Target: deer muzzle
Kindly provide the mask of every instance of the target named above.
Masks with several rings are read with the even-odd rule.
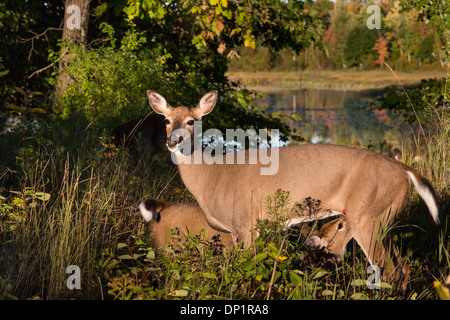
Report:
[[[183,141],[183,136],[181,135],[176,136],[172,135],[167,139],[166,145],[167,144],[168,147],[173,148],[177,146],[177,145],[182,143]]]

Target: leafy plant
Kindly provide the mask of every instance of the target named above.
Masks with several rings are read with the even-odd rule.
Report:
[[[25,119],[29,119],[30,114],[35,113],[46,114],[45,110],[39,107],[32,107],[35,103],[34,98],[37,96],[44,96],[43,92],[36,91],[32,91],[28,90],[26,91],[23,89],[18,87],[14,87],[15,92],[19,94],[18,98],[14,95],[12,95],[13,104],[10,102],[6,104],[6,108],[13,110],[17,112]]]
[[[389,88],[386,94],[381,97],[377,101],[381,108],[388,108],[399,113],[411,124],[419,124],[430,128],[436,124],[436,120],[440,122],[449,117],[449,107],[448,92],[449,88],[448,81],[448,76],[440,79],[436,79],[422,80],[420,84],[416,88],[409,89],[405,92],[400,88]]]

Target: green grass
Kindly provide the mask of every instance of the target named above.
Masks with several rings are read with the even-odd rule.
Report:
[[[387,69],[365,71],[343,70],[307,70],[295,72],[278,72],[274,71],[268,72],[229,72],[227,75],[230,81],[237,82],[248,89],[259,91],[273,91],[287,89],[300,88],[340,90],[355,90],[378,89],[398,84],[399,80],[406,86],[420,83],[420,79],[440,78],[446,75],[446,71],[428,71],[406,72],[396,72],[398,79]]]

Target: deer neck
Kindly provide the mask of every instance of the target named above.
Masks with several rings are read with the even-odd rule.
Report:
[[[184,155],[181,151],[177,151],[172,154],[172,159],[178,166],[179,171],[182,179],[184,183],[189,190],[194,196],[195,198],[200,197],[202,193],[200,189],[202,185],[199,181],[205,181],[204,177],[208,176],[209,166],[203,163],[202,154],[202,150],[195,150],[189,155]]]

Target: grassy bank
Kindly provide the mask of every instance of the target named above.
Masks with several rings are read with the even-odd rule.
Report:
[[[179,241],[184,235],[174,236],[165,254],[156,254],[149,231],[137,211],[137,203],[148,197],[158,197],[177,202],[196,202],[184,187],[168,154],[162,155],[150,165],[146,156],[131,157],[126,150],[116,151],[87,126],[71,133],[84,132],[86,138],[69,149],[63,135],[53,127],[51,139],[42,131],[17,152],[22,161],[18,170],[1,172],[2,183],[9,176],[11,184],[7,190],[3,189],[0,199],[0,298],[83,299],[358,299],[437,299],[438,295],[433,285],[435,280],[444,282],[450,271],[448,215],[442,214],[440,227],[433,225],[426,207],[414,191],[399,222],[393,228],[395,242],[412,270],[412,278],[406,293],[401,293],[396,282],[382,283],[381,290],[369,290],[366,285],[368,263],[357,243],[350,243],[342,265],[329,264],[319,252],[309,251],[298,229],[286,234],[280,228],[280,224],[267,224],[259,228],[262,235],[253,248],[246,250],[238,248],[230,252],[221,251],[210,237],[190,237],[187,244]],[[447,118],[422,154],[424,161],[415,164],[418,170],[430,178],[437,191],[441,212],[449,211],[448,178],[448,133],[449,123]],[[269,203],[274,215],[284,215],[294,204],[285,194],[272,195]],[[67,269],[71,264],[79,266],[82,274],[80,290],[69,290],[65,284],[68,278]],[[410,163],[416,149],[404,147],[404,162]]]
[[[307,70],[296,72],[229,72],[228,77],[230,81],[237,82],[248,89],[263,91],[286,88],[290,89],[297,88],[329,89],[336,90],[355,90],[378,89],[393,85],[398,85],[398,80],[388,69],[381,70],[361,71],[323,70],[325,71],[313,71]],[[438,78],[445,76],[447,74],[442,71],[419,71],[415,72],[396,72],[396,75],[405,87],[419,83],[421,79]]]

